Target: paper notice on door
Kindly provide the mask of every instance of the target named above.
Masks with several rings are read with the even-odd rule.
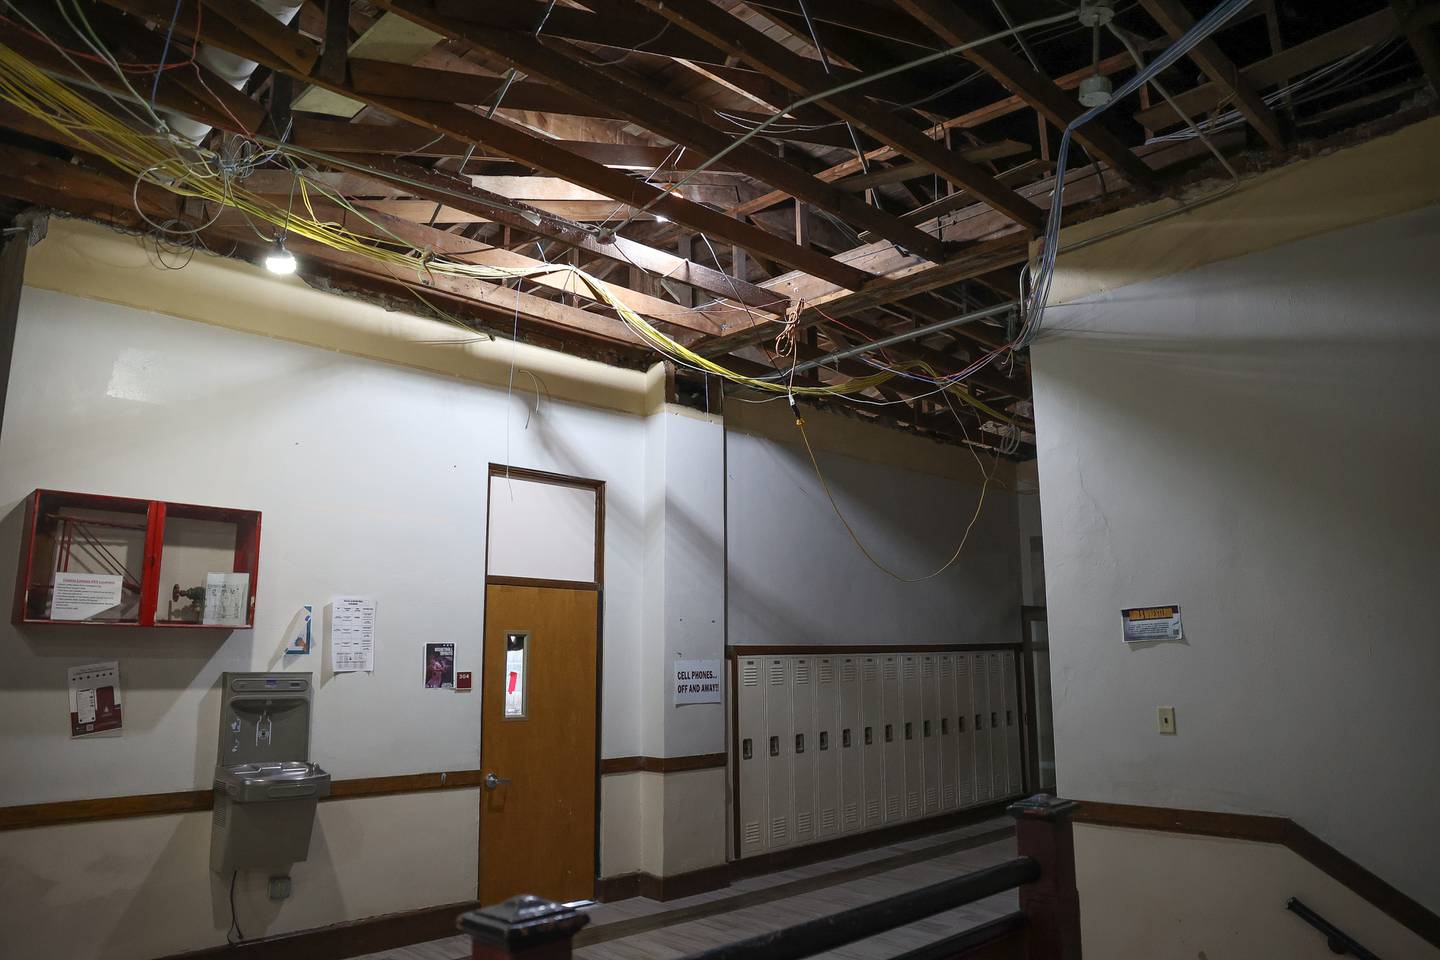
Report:
[[[246,622],[246,609],[248,598],[249,576],[247,572],[221,573],[207,573],[202,624],[208,625],[244,626]]]
[[[121,603],[123,582],[123,576],[57,571],[54,575],[54,587],[51,611],[51,618],[57,620],[82,620],[89,619]]]
[[[332,658],[332,668],[335,672],[374,671],[376,601],[372,598],[348,597],[335,599],[331,605],[329,644]]]
[[[68,669],[71,736],[75,737],[122,728],[122,719],[118,662],[110,661]]]

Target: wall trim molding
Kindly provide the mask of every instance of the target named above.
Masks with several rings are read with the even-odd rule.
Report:
[[[209,811],[213,808],[213,793],[210,789],[47,802],[0,807],[0,831],[23,829],[137,817]],[[479,769],[338,780],[332,782],[331,794],[323,801],[480,787],[485,776]]]
[[[601,775],[637,772],[668,773],[708,769],[724,768],[727,764],[727,754],[722,752],[710,754],[673,757],[634,756],[602,759],[600,763],[600,771]]]
[[[1073,821],[1085,824],[1235,839],[1283,845],[1432,945],[1440,948],[1440,916],[1433,912],[1289,818],[1081,800]]]
[[[207,960],[211,958],[262,958],[266,960],[336,960],[401,947],[454,935],[458,932],[457,921],[461,914],[478,907],[479,903],[467,901],[338,923],[313,929],[249,940],[170,955],[163,960]]]
[[[898,645],[894,644],[866,645],[833,644],[753,645],[733,645],[726,648],[726,659],[753,656],[804,655],[822,655],[835,656],[895,653],[977,652],[995,650],[1007,650],[1020,651],[1022,644],[1018,642],[991,643],[913,644]]]

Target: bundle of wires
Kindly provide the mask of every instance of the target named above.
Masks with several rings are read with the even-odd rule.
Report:
[[[86,152],[98,156],[134,177],[136,209],[151,227],[163,234],[195,235],[218,220],[226,207],[241,212],[263,242],[274,239],[255,227],[255,221],[339,251],[362,257],[395,273],[413,275],[422,287],[429,276],[439,275],[495,281],[564,273],[612,310],[641,341],[672,361],[766,393],[856,399],[903,372],[887,370],[830,384],[786,384],[744,375],[697,353],[653,325],[617,297],[605,283],[571,264],[557,263],[525,267],[497,267],[459,260],[414,247],[334,192],[309,179],[283,146],[245,156],[243,163],[176,138],[161,126],[149,133],[136,130],[42,71],[19,53],[0,42],[0,99],[45,122]],[[171,221],[158,224],[145,215],[139,202],[139,186],[149,183],[179,196],[217,205],[217,213],[207,224],[184,226]],[[290,166],[301,211],[282,207],[243,187],[244,174],[271,160]],[[374,229],[376,235],[368,236],[315,216],[311,197],[313,190]],[[940,389],[1008,424],[1012,419],[974,398],[955,378],[949,378]],[[911,365],[934,375],[923,363]]]

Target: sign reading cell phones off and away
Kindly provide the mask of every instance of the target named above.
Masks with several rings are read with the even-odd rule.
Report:
[[[1128,643],[1179,641],[1184,639],[1179,605],[1158,606],[1122,609],[1123,640]]]
[[[713,703],[722,703],[722,677],[720,660],[678,660],[674,661],[673,683],[672,684],[674,705]]]

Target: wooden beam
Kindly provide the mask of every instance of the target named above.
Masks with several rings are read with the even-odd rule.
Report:
[[[529,37],[440,16],[422,0],[380,0],[385,8],[445,36],[473,44],[511,66],[543,79],[573,96],[607,105],[637,123],[670,140],[715,155],[731,145],[732,136],[663,103],[637,81],[627,81],[618,74],[580,62],[583,54],[566,41],[541,42]],[[736,169],[871,230],[932,259],[941,259],[941,245],[936,238],[899,220],[749,144],[727,154]]]
[[[303,37],[263,9],[251,2],[237,3],[226,0],[202,0],[206,14],[222,18],[254,41],[272,51],[297,72],[307,73],[314,67],[320,55],[315,43]]]
[[[988,172],[898,118],[893,111],[874,104],[862,94],[854,91],[826,97],[821,106],[882,142],[908,156],[928,170],[965,189],[1035,233],[1043,227],[1044,213],[1035,205],[996,181]],[[646,6],[690,32],[740,58],[800,96],[834,87],[836,81],[820,68],[706,0],[638,0]]]
[[[1390,5],[1396,16],[1401,21],[1408,42],[1436,94],[1440,94],[1440,42],[1434,29],[1416,14],[1428,8],[1431,20],[1439,5],[1433,2],[1422,3],[1417,0],[1390,0]]]
[[[1383,42],[1396,34],[1399,25],[1392,10],[1382,9],[1336,29],[1293,45],[1281,52],[1241,68],[1240,75],[1254,89],[1262,89],[1280,84],[1287,79],[1332,62],[1366,47]],[[1228,93],[1223,85],[1209,82],[1171,95],[1186,113],[1194,116],[1217,107],[1226,100]],[[1184,121],[1166,102],[1162,101],[1147,109],[1142,110],[1133,116],[1143,127],[1162,128]]]
[[[991,42],[965,50],[964,55],[1045,116],[1055,126],[1062,129],[1083,112],[1078,102],[1065,94],[1056,82],[1038,72],[1002,42]],[[995,32],[960,6],[943,0],[896,0],[897,4],[952,46],[976,41]],[[1153,173],[1098,120],[1078,129],[1074,136],[1091,154],[1127,175],[1134,184],[1152,188],[1156,183]]]
[[[1245,80],[1234,63],[1219,47],[1213,38],[1207,38],[1192,48],[1188,56],[1216,83],[1225,89],[1239,111],[1269,145],[1274,149],[1281,149],[1286,144],[1278,120],[1255,88]],[[1195,23],[1195,19],[1179,0],[1140,0],[1142,6],[1173,39],[1180,39]]]
[[[686,200],[567,151],[546,140],[483,117],[463,107],[363,94],[348,85],[327,84],[321,77],[300,77],[411,123],[469,143],[494,149],[499,154],[594,190],[631,206],[642,207],[654,200],[656,211],[697,231],[713,234],[799,269],[851,289],[861,288],[870,276],[847,265],[784,240],[756,227],[734,220],[720,212]],[[205,41],[283,72],[295,73],[284,61],[267,48],[234,31],[213,36],[206,31]],[[171,23],[174,7],[165,0],[103,0],[108,3],[163,24]],[[181,22],[186,22],[185,11],[193,12],[193,0],[181,0]],[[937,244],[929,234],[921,234]]]
[[[319,69],[321,74],[329,81],[336,84],[345,82],[349,42],[349,26],[350,0],[324,0],[325,10],[324,40]]]

